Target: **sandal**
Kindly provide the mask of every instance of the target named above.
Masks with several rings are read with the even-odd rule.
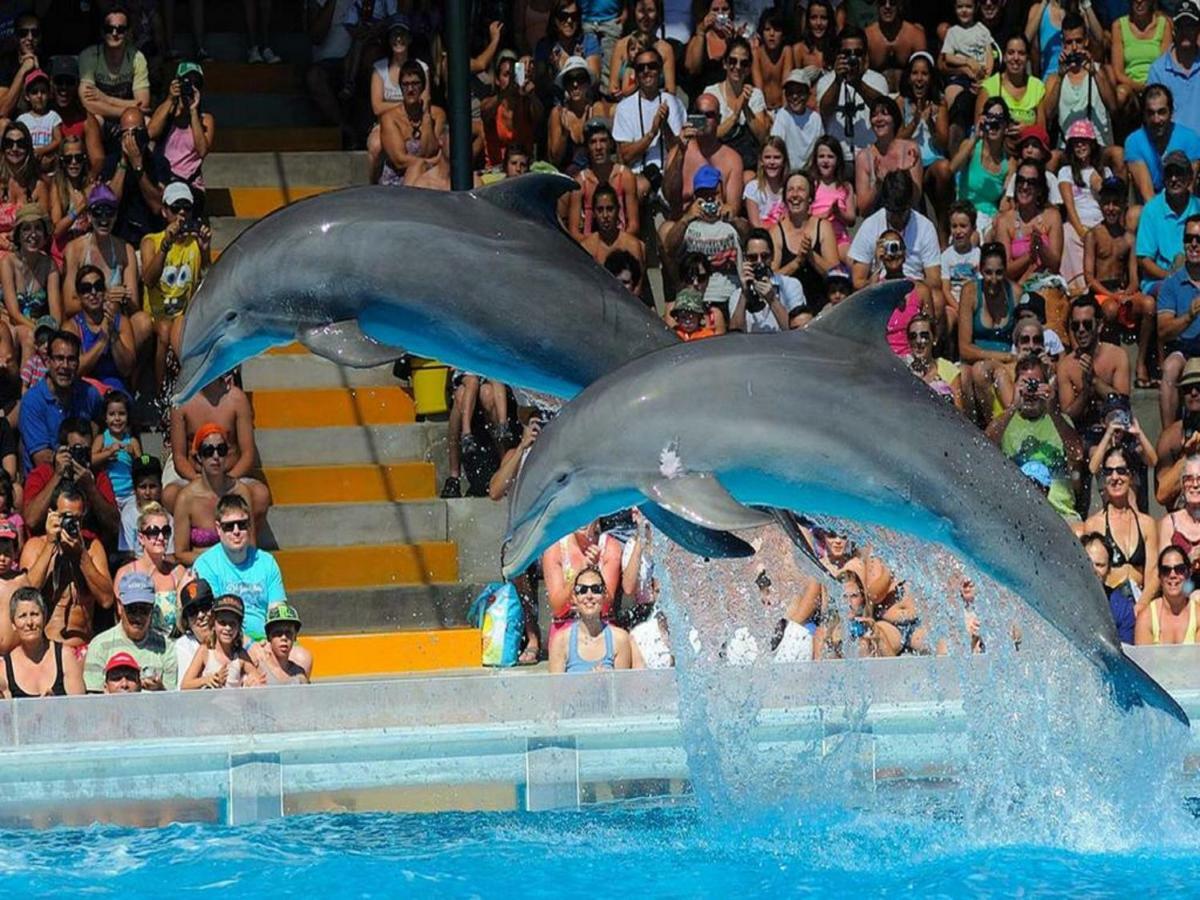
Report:
[[[532,665],[536,665],[539,661],[540,647],[528,647],[522,650],[518,657],[517,665],[521,666]]]

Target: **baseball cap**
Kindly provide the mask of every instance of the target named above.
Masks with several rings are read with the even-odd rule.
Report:
[[[114,207],[118,205],[118,199],[113,191],[105,183],[99,183],[92,188],[88,195],[88,206],[109,205]]]
[[[35,342],[38,333],[44,330],[55,332],[59,331],[59,323],[53,316],[45,315],[36,320],[35,325]]]
[[[1163,157],[1163,168],[1164,172],[1168,169],[1181,169],[1190,171],[1192,167],[1191,163],[1184,151],[1180,150],[1172,150]]]
[[[1025,292],[1021,297],[1015,308],[1014,317],[1019,317],[1026,312],[1031,312],[1044,326],[1046,322],[1045,306],[1046,306],[1044,297],[1040,293],[1034,292]]]
[[[18,542],[19,538],[19,534],[15,526],[6,519],[0,520],[0,541]]]
[[[678,291],[672,312],[677,315],[681,312],[688,312],[702,314],[706,311],[707,307],[702,294],[694,288],[686,287]]]
[[[54,79],[71,77],[78,81],[79,75],[78,57],[72,55],[56,55],[50,58],[50,74]]]
[[[1097,137],[1097,132],[1092,122],[1089,119],[1083,118],[1077,120],[1071,124],[1067,130],[1066,140],[1079,139],[1095,140]]]
[[[1048,153],[1050,149],[1050,141],[1048,133],[1044,127],[1036,124],[1028,125],[1021,129],[1019,133],[1019,145],[1023,145],[1029,140],[1033,139],[1038,141],[1041,145]]]
[[[50,79],[49,75],[43,69],[37,68],[30,71],[25,77],[23,85],[26,90],[34,83],[40,80],[49,83]]]
[[[155,600],[155,594],[153,582],[149,576],[139,572],[129,572],[122,577],[117,586],[117,594],[123,606],[139,604],[153,604]]]
[[[179,595],[182,611],[185,612],[195,606],[214,603],[214,597],[212,589],[208,581],[202,578],[197,578],[183,586],[179,591]]]
[[[104,670],[105,674],[120,668],[131,668],[140,674],[141,668],[136,659],[129,653],[125,651],[121,651],[114,654],[110,657],[105,665]]]
[[[601,117],[593,117],[586,122],[584,128],[585,137],[589,137],[594,134],[601,131],[611,134],[611,128],[608,120]]]
[[[1052,483],[1052,478],[1050,470],[1043,462],[1036,460],[1030,460],[1021,466],[1021,472],[1027,477],[1043,488],[1048,489]]]
[[[278,624],[291,623],[296,625],[298,632],[301,626],[301,620],[296,610],[284,600],[270,606],[267,612],[265,620],[265,628],[269,630],[271,624]]]
[[[555,84],[560,88],[564,88],[564,80],[569,73],[580,71],[587,75],[590,83],[595,82],[590,69],[589,69],[585,59],[580,56],[571,56],[566,60],[561,69],[555,78]]]
[[[164,189],[162,196],[162,201],[163,205],[169,207],[181,201],[186,201],[190,203],[194,203],[194,197],[189,187],[184,182],[176,181],[167,185]]]
[[[242,599],[236,595],[232,594],[224,594],[216,600],[213,609],[214,614],[222,612],[230,612],[236,615],[240,619],[244,619],[244,605]]]
[[[1189,384],[1200,383],[1200,358],[1193,358],[1186,363],[1182,373],[1177,382],[1177,386],[1182,387]]]
[[[852,283],[852,277],[850,272],[842,265],[838,265],[829,269],[826,275],[826,284],[835,281],[844,281],[848,283]]]
[[[407,16],[401,13],[396,13],[385,19],[386,31],[389,35],[394,31],[400,31],[411,32],[411,27]]]
[[[183,79],[185,76],[192,75],[198,76],[192,80],[203,85],[204,74],[202,68],[198,63],[187,61],[181,61],[177,67],[175,74],[176,79]]]
[[[795,68],[790,71],[783,83],[785,86],[789,84],[798,84],[812,87],[820,78],[822,71],[819,67],[813,66],[808,66],[803,68]]]
[[[697,170],[693,177],[693,191],[711,189],[719,187],[721,180],[721,174],[718,169],[710,165],[704,165]]]
[[[143,454],[134,458],[131,468],[131,480],[135,484],[144,476],[149,475],[153,475],[161,479],[162,473],[163,475],[161,461],[155,456],[148,454]]]
[[[1200,23],[1200,9],[1194,1],[1190,0],[1183,0],[1173,17],[1173,21],[1177,22],[1189,18],[1195,22]]]

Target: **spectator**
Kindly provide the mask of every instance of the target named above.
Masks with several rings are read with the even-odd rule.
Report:
[[[122,313],[119,302],[109,298],[105,288],[104,273],[93,265],[82,265],[76,272],[74,293],[83,309],[63,324],[63,330],[79,338],[81,345],[79,375],[100,382],[109,388],[127,394],[131,393],[129,386],[136,359],[133,328],[128,317]]]
[[[555,83],[563,92],[562,100],[553,110],[548,119],[547,160],[569,175],[574,176],[589,162],[585,125],[595,117],[601,117],[609,112],[607,104],[602,101],[593,102],[591,74],[583,58],[575,57],[566,62]]]
[[[98,180],[108,184],[118,199],[118,216],[113,232],[136,248],[146,234],[161,230],[164,225],[162,214],[162,196],[164,188],[172,179],[170,164],[163,153],[150,147],[149,133],[143,113],[137,108],[127,110],[120,116],[120,147],[108,156]],[[136,293],[132,296],[136,302],[140,295]],[[93,214],[93,223],[98,226],[98,221]]]
[[[1152,644],[1196,644],[1197,604],[1200,600],[1200,591],[1193,591],[1190,579],[1192,566],[1188,558],[1180,548],[1172,544],[1163,548],[1158,555],[1157,565],[1161,588],[1161,596],[1149,600],[1137,613],[1134,635],[1135,645]]]
[[[379,181],[383,163],[380,122],[385,114],[403,105],[405,97],[401,82],[403,67],[412,60],[410,49],[412,41],[408,19],[404,16],[396,14],[380,25],[386,30],[389,53],[375,62],[370,75],[370,98],[372,115],[375,121],[368,133],[366,143],[370,179],[373,183]],[[420,60],[415,60],[421,67],[425,83],[420,92],[420,100],[424,107],[431,107],[431,93],[429,83],[429,68]]]
[[[22,366],[20,375],[22,387],[22,396],[31,387],[43,379],[49,369],[49,341],[59,330],[58,323],[53,317],[47,316],[38,320],[34,332],[34,349],[32,354],[26,358]],[[3,332],[0,330],[0,343],[3,339]]]
[[[1122,589],[1111,589],[1108,585],[1109,575],[1111,567],[1109,547],[1103,535],[1093,531],[1082,535],[1081,542],[1109,598],[1110,609],[1121,643],[1131,644],[1134,642],[1135,612],[1135,599]]]
[[[581,244],[597,263],[603,266],[610,253],[621,251],[630,253],[644,269],[646,254],[644,243],[636,236],[621,230],[619,218],[619,199],[617,193],[609,184],[597,186],[592,197],[592,206],[595,229],[583,238]],[[642,285],[638,282],[632,292],[639,295],[642,291]]]
[[[723,59],[725,74],[723,81],[705,86],[703,94],[715,97],[719,104],[720,119],[715,135],[724,145],[733,149],[739,154],[745,179],[752,178],[757,167],[760,144],[769,134],[771,123],[763,93],[751,82],[752,54],[750,44],[744,37],[734,37],[728,41]]]
[[[746,227],[744,220],[735,219],[734,214],[722,200],[720,172],[711,165],[699,168],[693,179],[694,197],[688,209],[678,221],[666,224],[662,241],[667,256],[673,260],[680,260],[687,252],[703,252],[711,263],[712,271],[705,297],[706,302],[725,306],[740,280],[741,262],[741,229]]]
[[[570,626],[552,633],[549,646],[550,673],[585,673],[594,671],[631,668],[632,663],[630,639],[626,631],[606,622],[604,608],[609,600],[606,575],[593,565],[589,565],[580,572],[573,582],[571,606],[574,619]]]
[[[102,130],[99,120],[87,112],[80,99],[78,59],[74,56],[56,56],[51,59],[52,99],[54,109],[63,121],[61,126],[64,143],[62,154],[68,153],[65,143],[73,138],[80,142],[80,149],[85,152],[82,170],[83,175],[88,176],[98,173],[102,166],[105,155]],[[80,203],[76,210],[83,211],[85,204]]]
[[[103,693],[110,694],[140,692],[142,688],[142,671],[136,659],[127,652],[122,651],[113,654],[104,667],[104,680]]]
[[[266,628],[268,652],[264,653],[259,661],[259,666],[268,685],[305,684],[310,680],[304,669],[289,657],[296,644],[296,639],[301,627],[301,620],[296,610],[284,601],[270,606],[266,618]]]
[[[818,81],[816,93],[818,107],[825,124],[825,133],[836,140],[841,147],[844,161],[852,161],[856,152],[867,147],[874,139],[868,116],[868,105],[879,97],[890,93],[886,78],[878,72],[868,68],[865,59],[867,52],[866,38],[862,31],[852,26],[848,26],[840,32],[839,47],[832,71],[826,71]]]
[[[176,557],[186,565],[193,565],[202,552],[215,547],[221,539],[218,508],[225,497],[234,496],[246,504],[247,511],[253,508],[250,492],[247,486],[229,474],[230,464],[230,446],[227,432],[220,425],[206,424],[197,431],[192,442],[193,464],[197,466],[199,477],[189,483],[178,493],[174,508],[176,531]],[[256,530],[252,521],[249,542],[255,542]]]
[[[1058,0],[1040,0],[1029,9],[1024,33],[1033,50],[1032,57],[1033,67],[1044,80],[1059,72],[1066,51],[1066,32],[1073,16],[1081,20],[1080,29],[1086,28],[1086,36],[1097,46],[1103,46],[1103,35],[1101,26],[1089,3],[1087,7],[1069,0],[1066,5]]]
[[[976,0],[955,0],[954,9],[956,24],[950,26],[945,34],[938,60],[938,70],[948,78],[945,93],[945,106],[956,121],[957,128],[951,139],[951,146],[958,146],[965,126],[970,123],[975,105],[979,85],[991,75],[996,62],[994,54],[995,39],[985,24],[979,20]]]
[[[602,43],[598,36],[582,27],[580,5],[576,0],[556,0],[552,5],[545,36],[535,46],[532,62],[536,68],[536,80],[542,88],[541,93],[548,95],[548,87],[554,83],[570,58],[577,57],[582,58],[591,74],[591,80],[594,84],[602,79],[605,84],[609,83],[608,61],[613,59],[612,53],[618,32],[614,33],[607,52],[602,51]],[[533,82],[535,69],[529,70],[529,81]]]
[[[933,321],[940,317],[940,310],[935,309],[933,296],[928,286],[916,280],[904,300],[904,306],[895,310],[889,318],[886,328],[886,339],[893,352],[902,357],[908,354],[907,325],[919,314],[923,314]],[[876,270],[873,274],[873,280],[903,280],[906,276],[903,270],[906,250],[902,236],[898,231],[889,230],[881,233],[876,250]]]
[[[714,337],[719,334],[711,323],[714,317],[710,311],[713,305],[708,303],[698,291],[692,288],[682,288],[677,294],[670,313],[670,317],[674,323],[673,329],[679,340],[686,342]]]
[[[23,471],[28,474],[35,465],[52,462],[55,446],[52,442],[64,420],[70,417],[82,418],[89,422],[99,419],[102,408],[100,395],[95,388],[79,379],[79,360],[80,342],[78,336],[66,331],[58,331],[47,345],[50,352],[50,367],[45,378],[33,386],[23,397],[21,422]],[[93,436],[89,428],[88,445]]]
[[[1120,173],[1123,169],[1123,157],[1119,147],[1112,143],[1111,113],[1117,109],[1116,93],[1105,66],[1093,59],[1088,46],[1088,29],[1081,14],[1069,13],[1062,19],[1062,66],[1052,74],[1044,74],[1046,93],[1043,103],[1046,111],[1045,118],[1057,122],[1059,134],[1069,138],[1069,130],[1077,123],[1089,123],[1106,150],[1105,161]],[[1044,0],[1049,7],[1055,0]]]
[[[67,136],[64,140],[59,166],[54,178],[53,189],[58,201],[51,204],[61,213],[54,224],[54,232],[50,250],[53,261],[59,270],[65,269],[66,263],[65,259],[66,247],[71,241],[87,233],[91,228],[87,199],[92,186],[89,170],[88,155],[80,138],[75,136]]]
[[[133,502],[121,508],[121,530],[118,543],[118,553],[141,557],[145,551],[139,537],[140,529],[138,522],[141,513],[151,504],[159,506],[167,519],[167,525],[172,527],[163,537],[165,542],[165,555],[173,558],[175,553],[171,515],[161,504],[162,496],[162,467],[159,458],[146,454],[133,458],[132,468]]]
[[[981,85],[975,111],[976,119],[982,113],[989,98],[998,97],[1005,101],[1012,123],[1018,126],[1038,125],[1045,129],[1045,112],[1042,104],[1045,94],[1045,87],[1040,79],[1029,74],[1029,42],[1025,35],[1017,33],[1008,37],[1003,46],[1004,51],[1001,69],[984,80]]]
[[[887,80],[890,93],[898,90],[902,74],[908,61],[917,53],[927,51],[926,30],[920,25],[904,19],[905,7],[903,0],[877,0],[878,20],[865,28],[868,50],[868,57],[871,68],[882,73]]]
[[[129,15],[122,7],[115,6],[103,17],[102,42],[87,48],[79,55],[80,98],[86,110],[104,123],[104,143],[109,154],[117,149],[121,132],[126,126],[120,123],[126,111],[134,109],[147,114],[151,109],[149,73],[146,58],[131,45],[129,38]]]
[[[29,12],[18,16],[13,24],[12,32],[11,53],[6,52],[0,60],[0,84],[8,84],[0,96],[0,117],[11,118],[20,105],[24,92],[25,80],[29,73],[40,68],[41,36],[41,25],[37,15]]]
[[[1173,121],[1174,103],[1170,89],[1161,85],[1150,85],[1143,95],[1143,125],[1127,137],[1124,146],[1124,156],[1136,194],[1135,199],[1146,204],[1165,187],[1163,161],[1175,151],[1181,152],[1189,167],[1194,167],[1196,160],[1200,160],[1200,135],[1187,126]]]
[[[567,228],[577,241],[594,230],[592,200],[596,188],[603,183],[612,186],[618,198],[619,220],[622,230],[635,236],[639,234],[640,228],[636,177],[628,167],[613,158],[613,144],[610,127],[604,119],[590,119],[584,127],[584,136],[588,153],[588,166],[582,169],[574,176],[581,188],[569,195]]]
[[[1011,201],[1015,199],[1016,166],[1027,161],[1038,163],[1045,169],[1045,177],[1050,204],[1057,207],[1063,204],[1056,172],[1051,170],[1050,164],[1055,155],[1051,149],[1049,136],[1045,128],[1038,125],[1021,127],[1017,137],[1017,158],[1009,168],[1009,175],[1005,187],[1006,197]]]
[[[118,622],[114,627],[96,636],[89,645],[84,670],[85,683],[89,692],[100,692],[104,689],[105,671],[103,662],[119,652],[128,653],[136,659],[141,671],[141,686],[143,690],[174,690],[178,680],[175,651],[163,633],[150,626],[155,606],[155,592],[153,582],[150,577],[139,572],[128,572],[116,581]]]
[[[945,276],[942,282],[942,304],[944,311],[944,321],[939,324],[939,331],[948,347],[957,347],[958,313],[963,287],[978,280],[980,267],[980,252],[975,225],[977,214],[973,204],[967,200],[958,200],[950,205],[947,216],[950,240],[941,257],[941,268]]]
[[[347,18],[352,8],[357,8],[358,0],[312,0],[311,6],[306,4],[306,24],[311,47],[310,55],[311,63],[306,72],[305,81],[309,96],[326,122],[337,125],[341,133],[343,147],[353,147],[355,139],[350,104],[339,102],[345,78],[345,62],[350,52],[352,41],[349,31],[342,24]]]
[[[1161,547],[1174,546],[1183,552],[1190,565],[1193,582],[1200,567],[1200,455],[1196,454],[1195,448],[1200,445],[1200,416],[1190,409],[1191,415],[1186,415],[1183,422],[1184,436],[1179,436],[1182,445],[1178,452],[1178,459],[1170,463],[1170,481],[1160,475],[1159,486],[1160,497],[1172,480],[1176,495],[1168,509],[1177,505],[1182,508],[1172,510],[1157,523]],[[1193,376],[1200,384],[1200,371],[1194,368]],[[1160,455],[1160,468],[1169,459],[1164,455]],[[1191,406],[1200,406],[1196,401]]]
[[[1117,111],[1136,113],[1139,98],[1143,98],[1152,63],[1168,51],[1172,43],[1172,26],[1169,18],[1157,9],[1155,0],[1132,0],[1129,6],[1129,13],[1116,19],[1111,25],[1111,66],[1116,92]]]
[[[1197,40],[1200,35],[1200,7],[1192,0],[1182,0],[1174,14],[1173,23],[1172,47],[1151,64],[1147,78],[1148,84],[1161,84],[1167,86],[1178,103],[1178,121],[1195,131],[1200,131],[1200,69],[1197,63]]]
[[[783,198],[784,184],[789,168],[786,145],[782,139],[770,135],[766,140],[760,153],[758,170],[755,177],[747,181],[743,189],[743,199],[747,218],[751,227],[770,229],[787,214],[787,208]]]
[[[696,85],[709,84],[724,78],[723,62],[730,41],[744,31],[734,20],[733,3],[729,0],[708,0],[705,13],[698,23],[686,46],[684,62],[685,69]]]
[[[28,110],[17,117],[17,121],[24,125],[30,133],[34,154],[41,171],[52,171],[54,159],[61,146],[63,136],[61,115],[50,107],[51,93],[50,77],[40,69],[35,69],[26,75],[24,84],[25,98]]]
[[[272,0],[243,0],[243,6],[246,22],[246,32],[249,45],[247,61],[252,64],[262,63],[277,64],[283,60],[271,49],[269,36],[271,15]]]
[[[838,143],[830,136],[824,135],[815,142],[811,164],[808,171],[810,185],[810,212],[816,217],[828,220],[832,226],[836,241],[838,258],[842,265],[849,265],[850,229],[855,226],[858,216],[857,202],[852,181],[846,176],[846,163]]]
[[[676,92],[676,60],[674,47],[663,35],[661,0],[635,0],[629,4],[630,10],[626,15],[626,34],[615,42],[611,59],[607,84],[609,96],[618,100],[637,91],[637,81],[631,62],[643,48],[653,46],[663,59],[663,88],[669,95]]]
[[[12,595],[20,588],[30,586],[24,571],[18,568],[21,546],[21,529],[19,516],[14,516],[16,524],[8,519],[0,520],[0,655],[11,652],[18,642],[14,624],[10,614],[10,603]],[[12,486],[9,482],[8,487],[10,493]]]
[[[1172,510],[1178,506],[1185,461],[1187,457],[1200,452],[1200,396],[1200,359],[1192,359],[1184,366],[1177,384],[1182,403],[1183,416],[1162,428],[1156,448],[1158,462],[1156,469],[1156,498],[1165,509]]]
[[[83,309],[74,287],[80,267],[85,265],[100,269],[107,287],[104,300],[118,303],[127,314],[138,305],[138,265],[134,247],[113,233],[118,207],[117,197],[106,184],[98,183],[92,187],[88,195],[87,212],[92,229],[67,245],[63,278],[63,299],[64,315],[73,316]]]
[[[1033,462],[1046,466],[1051,479],[1047,497],[1054,509],[1070,523],[1078,523],[1079,517],[1074,506],[1075,484],[1083,457],[1082,444],[1070,425],[1051,405],[1053,391],[1048,372],[1040,358],[1030,355],[1018,359],[1016,369],[1017,392],[1014,403],[988,426],[987,435],[1018,467]]]
[[[176,687],[182,690],[184,678],[198,649],[210,642],[213,632],[213,614],[214,598],[210,585],[203,579],[194,579],[184,584],[178,591],[178,602],[180,609],[179,627],[182,633],[174,642],[178,680]]]
[[[12,229],[16,212],[23,204],[36,203],[45,211],[51,209],[52,198],[47,185],[41,178],[40,166],[34,152],[32,139],[27,127],[19,121],[13,121],[4,126],[2,142],[3,156],[0,163],[0,192],[3,196],[3,205],[9,206],[12,212],[5,216],[0,228],[0,249],[12,249]]]
[[[498,58],[495,75],[495,93],[481,101],[480,110],[484,136],[484,154],[485,168],[496,168],[504,161],[507,149],[514,144],[526,148],[533,146],[536,134],[542,125],[544,110],[542,103],[534,92],[534,80],[523,73],[529,72],[531,62],[528,57],[518,60],[511,51],[502,51]]]
[[[793,46],[794,63],[799,68],[816,69],[818,78],[822,70],[831,69],[839,48],[838,33],[844,25],[844,12],[839,3],[837,15],[830,0],[810,0],[804,8],[802,26],[799,30],[799,38]]]
[[[129,396],[118,391],[110,391],[103,397],[105,430],[94,439],[92,449],[92,466],[97,472],[102,470],[108,475],[123,516],[125,508],[135,505],[132,475],[133,460],[142,456],[141,442],[131,429],[131,416]]]
[[[906,173],[911,180],[912,202],[915,206],[921,198],[924,175],[919,149],[913,141],[898,137],[903,121],[897,103],[888,96],[875,98],[869,105],[871,126],[876,140],[855,156],[855,179],[857,200],[864,212],[874,212],[878,207],[880,186],[884,177],[891,172]]]
[[[1149,470],[1157,466],[1158,459],[1156,449],[1133,414],[1129,398],[1113,393],[1106,400],[1103,407],[1103,437],[1091,452],[1088,461],[1088,470],[1093,477],[1101,474],[1105,457],[1111,449],[1119,449],[1123,451],[1131,469],[1132,487],[1138,509],[1148,509],[1150,504],[1149,483]]]
[[[215,139],[215,117],[202,109],[203,72],[199,64],[184,61],[179,64],[163,101],[155,110],[147,126],[149,136],[156,146],[155,155],[162,155],[170,169],[170,179],[186,187],[197,217],[203,217],[206,207],[205,185],[202,168],[204,160],[211,150]],[[166,197],[164,191],[162,215],[169,221],[166,210],[174,201]]]
[[[211,261],[211,229],[199,220],[193,193],[183,182],[171,182],[163,191],[163,213],[167,225],[162,231],[148,234],[142,239],[140,251],[144,289],[144,305],[152,318],[155,340],[155,384],[162,386],[167,383],[168,350],[172,351],[177,361],[182,351],[183,316]]]
[[[867,284],[877,252],[879,238],[885,230],[895,230],[901,235],[905,250],[904,272],[908,277],[923,281],[931,290],[940,291],[940,248],[935,227],[929,219],[912,209],[912,181],[906,172],[894,171],[885,176],[882,184],[879,210],[864,219],[851,245],[850,257],[855,288],[860,289]]]
[[[1102,222],[1104,217],[1100,209],[1099,194],[1103,182],[1112,176],[1112,171],[1101,163],[1101,150],[1095,130],[1089,121],[1077,120],[1068,130],[1065,163],[1058,174],[1066,221],[1064,228],[1064,247],[1061,271],[1070,291],[1080,293],[1084,283],[1084,241],[1089,230]]]
[[[928,195],[941,220],[945,221],[945,208],[953,199],[953,179],[947,155],[949,136],[949,113],[942,97],[940,84],[932,55],[921,50],[910,58],[900,82],[900,102],[903,124],[898,133],[899,139],[912,140],[918,148],[923,172],[922,184],[918,188]]]
[[[975,227],[983,240],[989,237],[1005,193],[1005,183],[1010,165],[1006,149],[1006,135],[1010,121],[1007,106],[1002,98],[997,97],[986,100],[972,137],[959,146],[950,163],[951,170],[958,175],[958,199],[971,203],[976,211]]]
[[[768,109],[773,113],[783,105],[782,83],[784,78],[794,67],[792,48],[785,43],[786,25],[783,10],[777,6],[763,10],[759,17],[757,32],[759,40],[753,48],[752,82],[762,92]]]
[[[772,260],[775,254],[771,234],[761,227],[750,230],[743,255],[742,282],[728,300],[731,311],[730,329],[750,333],[774,333],[802,327],[812,318],[801,283],[791,276],[782,276],[772,271]]]
[[[600,533],[598,520],[562,538],[542,553],[542,569],[552,621],[548,640],[552,643],[556,635],[567,630],[569,624],[574,617],[572,602],[576,578],[589,568],[597,568],[602,575],[605,593],[600,614],[604,617],[609,616],[620,580],[622,548],[620,542]]]
[[[779,276],[794,278],[798,281],[810,316],[819,311],[825,299],[824,277],[837,263],[835,231],[829,222],[810,214],[811,179],[802,172],[792,172],[783,186],[787,215],[779,221],[778,228],[770,232],[773,252],[772,267]]]
[[[1167,192],[1148,205],[1139,225],[1137,248],[1139,260],[1144,266],[1153,260],[1143,258],[1143,251],[1154,252],[1154,260],[1161,259],[1168,265],[1174,265],[1173,246],[1151,250],[1152,243],[1160,241],[1165,245],[1171,238],[1147,213],[1184,221],[1183,249],[1184,265],[1164,280],[1158,292],[1157,319],[1159,340],[1163,342],[1164,354],[1159,402],[1162,425],[1165,429],[1176,419],[1178,404],[1177,382],[1187,360],[1200,356],[1200,298],[1196,291],[1200,286],[1200,202],[1186,194],[1186,181],[1176,160],[1167,180]],[[1183,201],[1185,215],[1175,216],[1175,204]],[[1168,201],[1155,211],[1150,208],[1163,196]],[[1172,191],[1180,193],[1172,203]]]
[[[641,283],[644,292],[638,298],[650,308],[654,308],[655,304],[652,297],[647,296],[646,285],[642,278],[643,272],[643,267],[631,253],[619,250],[609,254],[604,263],[604,268],[618,280],[626,290],[632,294]]]
[[[213,605],[214,628],[208,642],[198,648],[183,678],[182,689],[188,690],[201,689],[237,688],[265,683],[265,679],[245,649],[245,634],[243,628],[245,613],[242,600],[236,594],[222,593]]]
[[[1136,458],[1123,447],[1123,439],[1120,445],[1111,445],[1103,452],[1100,470],[1103,480],[1101,488],[1102,509],[1083,522],[1081,531],[1101,533],[1109,551],[1109,572],[1105,583],[1108,590],[1121,590],[1134,599],[1144,594],[1151,597],[1156,594],[1158,587],[1157,571],[1154,562],[1158,555],[1159,541],[1155,520],[1148,515],[1139,511],[1135,496],[1137,473],[1135,465]]]
[[[50,627],[46,622],[46,607],[41,595],[32,587],[23,587],[16,590],[9,600],[8,611],[15,630],[17,644],[3,657],[4,663],[0,693],[7,699],[84,694],[83,663],[70,646],[64,653],[64,642],[49,637]]]
[[[710,329],[711,333],[717,335],[726,333],[728,326],[728,320],[724,310],[712,304],[705,304],[703,300],[711,277],[712,267],[707,257],[700,253],[693,252],[685,255],[681,267],[681,282],[685,288],[689,288],[699,293],[702,304],[706,307],[700,327]],[[672,299],[666,303],[663,317],[668,326],[674,329],[678,323],[674,320],[673,311],[676,300]]]
[[[803,69],[792,69],[783,82],[782,89],[784,104],[782,108],[775,111],[770,135],[784,140],[789,166],[798,169],[808,168],[817,139],[823,134],[823,123],[818,113],[811,108],[809,104],[812,86],[820,78],[820,70],[810,66]]]
[[[110,609],[114,603],[113,589],[104,549],[99,540],[88,537],[82,526],[88,511],[85,495],[74,484],[58,486],[51,498],[53,509],[46,516],[45,535],[30,537],[21,554],[21,567],[26,569],[31,586],[39,590],[51,611],[45,627],[47,637],[73,648],[81,648],[92,639],[95,608]]]
[[[695,102],[696,117],[703,117],[704,123],[701,127],[686,126],[682,135],[684,152],[682,166],[669,166],[664,192],[668,198],[681,197],[682,208],[687,208],[695,194],[695,177],[701,168],[709,167],[718,170],[723,188],[723,201],[733,215],[741,215],[746,174],[741,157],[735,149],[722,143],[717,136],[718,122],[721,114],[716,96],[705,92]],[[661,232],[668,230],[671,224],[668,220]]]
[[[638,175],[638,197],[645,198],[652,190],[659,191],[664,171],[668,170],[678,148],[685,121],[685,108],[674,95],[660,91],[659,80],[663,63],[657,50],[648,47],[635,56],[634,68],[638,81],[638,92],[620,101],[615,110],[612,134],[617,144],[619,160]]]
[[[1016,167],[1014,207],[999,214],[995,222],[995,240],[1004,246],[1007,254],[1007,273],[1010,280],[1020,284],[1040,273],[1058,273],[1061,264],[1063,245],[1063,227],[1061,214],[1049,199],[1045,170],[1039,162],[1025,160]]]
[[[21,358],[27,360],[34,355],[34,334],[38,320],[50,315],[56,322],[63,318],[63,311],[59,274],[49,254],[49,240],[50,222],[43,209],[35,204],[26,204],[18,210],[13,231],[13,252],[0,256],[0,284],[3,288],[4,302],[12,332],[21,351]],[[0,344],[4,344],[7,335],[0,333]]]
[[[236,588],[245,606],[245,632],[253,640],[263,640],[266,611],[271,604],[285,600],[282,578],[279,568],[271,554],[253,546],[249,505],[243,497],[228,494],[217,501],[216,517],[221,543],[207,550],[196,559],[194,569],[196,577],[204,578],[218,595],[231,594]],[[220,603],[215,609],[220,630]]]
[[[962,381],[959,367],[952,361],[934,357],[935,329],[932,318],[919,312],[907,323],[906,336],[910,371],[929,387],[934,394],[952,403],[961,411],[964,407],[961,387]]]
[[[92,423],[87,419],[68,417],[57,426],[55,448],[26,475],[24,517],[28,528],[34,533],[43,533],[48,511],[53,508],[53,497],[63,485],[71,485],[84,496],[89,512],[83,523],[83,535],[88,541],[99,536],[107,543],[116,537],[119,519],[114,490],[109,477],[104,471],[94,474],[91,468],[91,449],[94,439]]]

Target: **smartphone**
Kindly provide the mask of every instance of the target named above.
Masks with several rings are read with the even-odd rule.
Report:
[[[689,114],[687,117],[687,126],[698,131],[704,131],[707,125],[707,116],[703,114]]]
[[[526,80],[526,64],[522,61],[517,61],[514,65],[513,69],[515,82],[518,87],[523,87]]]

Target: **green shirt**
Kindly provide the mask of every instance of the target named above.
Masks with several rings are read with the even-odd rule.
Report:
[[[1017,413],[1012,416],[1003,433],[1000,446],[1003,453],[1019,467],[1030,461],[1038,461],[1047,466],[1052,478],[1048,499],[1056,511],[1069,520],[1078,521],[1078,515],[1074,507],[1074,496],[1070,478],[1070,472],[1063,443],[1051,416],[1046,414],[1035,420],[1030,420]]]
[[[84,669],[85,686],[89,692],[103,692],[105,683],[104,668],[110,658],[115,654],[122,651],[130,653],[142,667],[152,666],[161,670],[163,685],[168,689],[174,689],[178,683],[177,662],[172,643],[157,632],[150,630],[140,645],[131,641],[125,633],[123,626],[119,623],[112,628],[94,637],[88,646]]]

